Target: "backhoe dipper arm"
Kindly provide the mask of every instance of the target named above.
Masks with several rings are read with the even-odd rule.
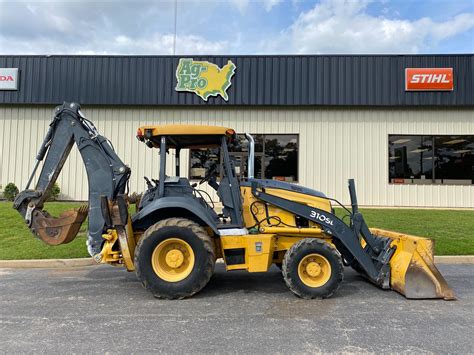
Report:
[[[105,196],[111,200],[124,193],[130,174],[130,169],[120,159],[116,154],[110,142],[104,137],[99,135],[94,125],[83,116],[78,103],[65,103],[55,108],[55,115],[51,123],[47,134],[38,152],[36,164],[25,190],[20,193],[15,200],[14,206],[25,219],[25,221],[34,234],[48,244],[56,245],[72,241],[76,235],[81,224],[87,215],[87,211],[83,209],[65,212],[58,218],[51,217],[47,212],[42,210],[44,203],[66,160],[75,142],[83,159],[88,178],[89,190],[89,203],[88,212],[89,216],[88,237],[87,245],[89,253],[93,256],[100,253],[103,240],[102,235],[107,227],[101,212],[101,196]],[[43,161],[42,169],[34,189],[29,189],[30,184],[41,161]]]

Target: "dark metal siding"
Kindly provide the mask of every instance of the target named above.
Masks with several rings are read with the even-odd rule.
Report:
[[[19,91],[0,91],[0,103],[21,104],[57,104],[63,101],[77,101],[83,104],[112,105],[264,105],[387,106],[474,106],[474,55],[390,55],[335,55],[315,56],[192,56],[197,60],[207,60],[222,67],[230,59],[235,63],[237,68],[228,92],[229,102],[217,97],[210,97],[207,103],[192,93],[174,91],[176,84],[175,71],[180,57],[162,56],[0,56],[0,67],[18,67],[20,71]],[[405,67],[454,67],[454,92],[404,92],[404,71]]]

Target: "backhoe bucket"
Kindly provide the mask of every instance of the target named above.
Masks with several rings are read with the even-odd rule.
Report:
[[[79,231],[81,225],[87,216],[88,212],[88,206],[81,206],[81,208],[69,210],[64,212],[58,217],[51,216],[47,211],[39,210],[34,210],[32,218],[32,223],[30,228],[36,236],[48,245],[57,245],[69,243],[74,239]]]
[[[389,238],[393,240],[391,246],[395,246],[396,250],[390,261],[391,272],[390,279],[390,287],[410,299],[419,299],[442,298],[446,300],[452,300],[456,299],[453,291],[434,264],[434,241],[429,239],[375,228],[370,228],[371,233],[377,236]]]

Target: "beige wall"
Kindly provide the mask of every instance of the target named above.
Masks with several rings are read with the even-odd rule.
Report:
[[[346,203],[348,199],[346,180],[353,176],[356,180],[360,205],[440,207],[474,207],[474,186],[389,185],[388,180],[388,157],[387,134],[474,134],[474,114],[472,109],[353,109],[330,109],[326,108],[298,109],[260,108],[256,109],[192,107],[188,108],[130,107],[84,107],[83,111],[96,125],[101,133],[110,139],[121,157],[132,169],[130,191],[142,191],[145,187],[142,176],[157,177],[159,162],[157,150],[151,150],[135,139],[136,128],[141,125],[179,123],[221,125],[232,127],[239,132],[264,133],[298,133],[300,141],[299,164],[300,184],[320,190]],[[33,165],[37,149],[42,140],[52,115],[52,106],[5,106],[0,106],[0,184],[4,186],[13,180],[20,189],[24,187]],[[58,181],[65,199],[87,199],[87,179],[79,154],[74,149]],[[183,171],[187,171],[187,157],[182,155]]]

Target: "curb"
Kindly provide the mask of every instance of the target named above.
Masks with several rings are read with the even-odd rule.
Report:
[[[462,255],[460,256],[435,256],[434,259],[435,263],[440,264],[474,264],[474,255]]]
[[[72,259],[44,259],[22,260],[0,260],[0,268],[63,268],[80,267],[98,265],[92,258],[74,258]],[[435,256],[434,259],[436,264],[474,264],[474,255],[467,255],[463,256]],[[223,259],[218,259],[216,263],[223,263]]]
[[[0,260],[0,268],[58,268],[81,267],[94,265],[98,264],[91,258],[75,258],[71,259],[43,259],[21,260]]]

